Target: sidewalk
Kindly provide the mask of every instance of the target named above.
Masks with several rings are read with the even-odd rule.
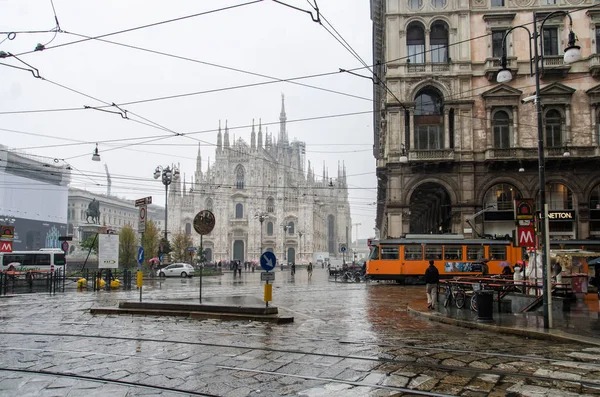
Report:
[[[453,304],[445,308],[441,299],[435,310],[428,309],[426,299],[420,299],[412,302],[408,305],[408,311],[416,315],[427,318],[432,321],[502,333],[525,336],[530,338],[582,343],[596,346],[600,346],[600,321],[598,300],[592,301],[578,300],[577,304],[573,305],[570,312],[553,312],[553,329],[546,330],[543,326],[543,317],[541,312],[534,312],[525,314],[515,313],[500,313],[494,311],[494,323],[477,323],[477,314],[468,308],[459,309]]]

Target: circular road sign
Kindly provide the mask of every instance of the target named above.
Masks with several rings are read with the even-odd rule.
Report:
[[[61,245],[62,250],[66,253],[68,251],[69,247],[69,243],[67,241],[63,241]]]
[[[263,269],[267,271],[269,271],[273,270],[276,265],[276,258],[275,254],[269,251],[266,251],[261,255],[260,260],[260,264]]]
[[[215,218],[214,214],[210,211],[206,210],[203,210],[197,213],[193,221],[193,225],[194,229],[198,234],[202,235],[206,235],[210,233],[213,229],[215,225]]]

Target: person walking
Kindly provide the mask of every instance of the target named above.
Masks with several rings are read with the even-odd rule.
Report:
[[[429,260],[429,266],[426,270],[425,275],[426,289],[426,293],[428,305],[428,308],[434,310],[437,302],[437,291],[439,280],[439,271],[435,266],[433,260]]]
[[[308,280],[310,281],[312,277],[313,269],[313,265],[310,261],[307,267],[308,275]]]
[[[291,266],[291,275],[294,276],[295,274],[295,263],[292,263]]]

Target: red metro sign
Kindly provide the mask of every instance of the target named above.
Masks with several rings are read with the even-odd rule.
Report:
[[[533,226],[518,226],[517,229],[517,239],[519,247],[535,247],[535,234]]]

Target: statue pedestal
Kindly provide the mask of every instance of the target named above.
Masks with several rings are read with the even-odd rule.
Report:
[[[79,227],[79,232],[80,242],[82,242],[86,241],[89,237],[93,237],[95,234],[99,233],[102,228],[102,226],[98,224],[84,224]]]

